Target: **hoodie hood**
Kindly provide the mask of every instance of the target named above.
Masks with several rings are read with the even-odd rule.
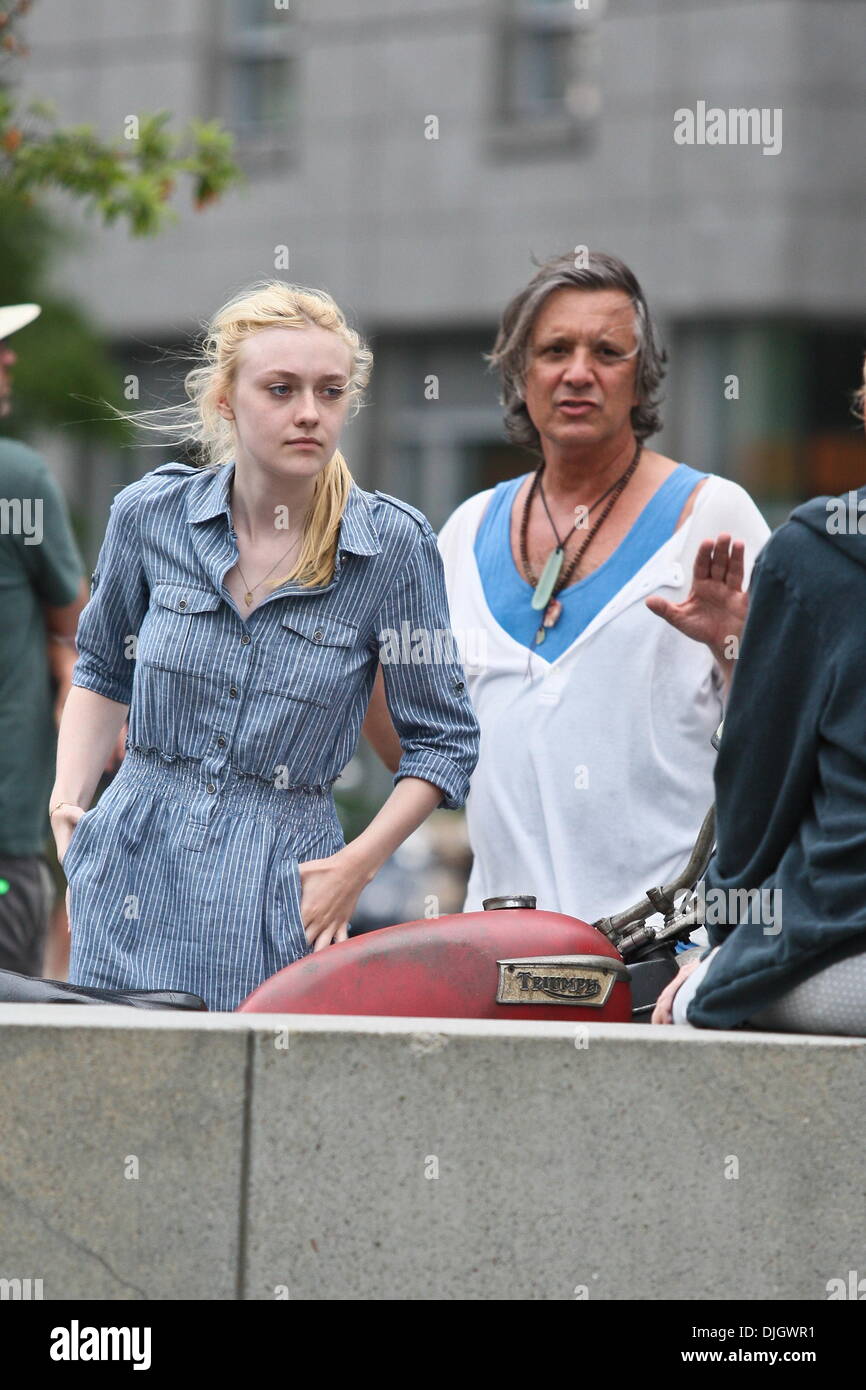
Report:
[[[823,496],[812,499],[798,507],[791,514],[789,522],[803,524],[853,561],[866,567],[866,486],[835,496]]]

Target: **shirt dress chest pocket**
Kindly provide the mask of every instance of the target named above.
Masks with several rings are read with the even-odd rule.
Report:
[[[284,610],[266,636],[256,683],[264,692],[311,703],[326,710],[345,703],[372,659],[372,652],[365,647],[357,624],[336,616],[293,608]]]
[[[154,666],[161,670],[206,675],[213,674],[214,651],[218,641],[220,595],[213,591],[175,583],[161,583],[153,586],[147,618],[139,635],[138,657],[144,664]]]

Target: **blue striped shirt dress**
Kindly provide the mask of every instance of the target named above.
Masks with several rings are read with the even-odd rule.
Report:
[[[215,469],[173,462],[156,468],[116,494],[86,604],[80,618],[72,683],[129,706],[126,757],[99,801],[77,821],[62,865],[70,887],[71,982],[95,987],[186,990],[200,995],[211,1010],[232,1010],[265,979],[309,951],[301,919],[299,862],[331,856],[345,844],[331,789],[356,749],[380,657],[390,713],[400,738],[403,754],[394,778],[421,777],[442,789],[444,808],[463,806],[478,755],[479,729],[455,644],[395,641],[395,633],[452,633],[443,570],[434,530],[421,512],[394,497],[352,485],[341,519],[333,579],[314,589],[285,583],[243,618],[222,583],[238,556],[229,506],[233,461]]]

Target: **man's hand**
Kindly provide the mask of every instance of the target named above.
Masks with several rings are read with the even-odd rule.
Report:
[[[719,665],[727,672],[738,653],[739,641],[747,616],[749,603],[748,592],[743,589],[744,569],[744,542],[732,542],[729,534],[720,534],[715,542],[707,539],[700,544],[694,563],[691,593],[683,603],[675,604],[659,596],[650,596],[645,602],[650,611],[663,618],[686,636],[708,645]]]

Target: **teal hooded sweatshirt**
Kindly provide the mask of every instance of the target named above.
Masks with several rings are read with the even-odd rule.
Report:
[[[728,701],[716,770],[717,848],[706,874],[706,924],[711,945],[721,947],[686,1010],[689,1022],[699,1027],[736,1028],[819,968],[866,948],[866,489],[836,497],[819,497],[799,507],[766,543],[755,564],[750,587],[750,605]]]

